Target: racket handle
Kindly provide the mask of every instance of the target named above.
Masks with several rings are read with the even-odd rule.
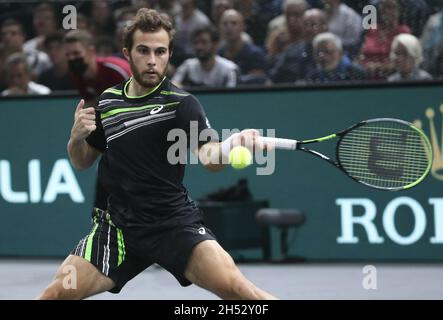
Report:
[[[262,141],[265,143],[269,144],[275,148],[278,149],[292,150],[296,150],[297,146],[297,140],[279,138],[267,137],[261,137]]]

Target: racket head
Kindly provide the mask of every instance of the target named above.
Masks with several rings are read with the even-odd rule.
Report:
[[[423,181],[430,171],[433,157],[431,143],[423,131],[406,121],[389,118],[379,118],[361,122],[338,134],[340,138],[337,144],[336,153],[338,165],[348,176],[360,183],[378,189],[392,191],[397,191],[411,188]]]

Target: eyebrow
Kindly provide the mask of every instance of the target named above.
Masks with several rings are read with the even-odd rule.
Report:
[[[136,48],[141,48],[152,49],[152,48],[143,44],[140,44],[135,47]],[[167,49],[167,47],[163,46],[158,46],[160,47],[155,47],[154,50],[161,49]]]

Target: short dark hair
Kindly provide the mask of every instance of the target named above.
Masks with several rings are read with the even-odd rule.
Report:
[[[64,42],[66,43],[70,43],[79,42],[85,47],[95,46],[94,45],[94,43],[93,38],[90,33],[84,30],[76,29],[77,30],[72,30],[67,33],[64,38]]]
[[[220,37],[219,33],[214,27],[210,26],[206,26],[197,29],[192,33],[191,37],[191,41],[194,41],[196,37],[197,37],[202,34],[206,33],[209,34],[212,42],[215,43],[219,41]]]
[[[168,33],[170,39],[169,48],[171,51],[173,39],[175,32],[171,23],[165,16],[155,10],[151,9],[142,8],[138,10],[138,11],[134,19],[125,27],[123,35],[124,45],[129,51],[132,49],[134,39],[133,38],[135,31],[139,30],[143,32],[156,32],[163,29]]]
[[[46,36],[45,37],[43,43],[43,47],[47,50],[52,43],[57,43],[61,44],[64,43],[64,35],[63,33],[59,31],[59,32],[52,33]]]
[[[20,29],[23,34],[25,34],[23,24],[19,21],[13,18],[9,18],[2,22],[0,29],[1,28],[3,28],[11,26],[15,26],[15,25],[19,26]]]

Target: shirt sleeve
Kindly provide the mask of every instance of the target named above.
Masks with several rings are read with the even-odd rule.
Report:
[[[90,133],[90,135],[86,138],[86,142],[93,147],[103,153],[106,149],[107,144],[105,135],[101,120],[101,113],[96,110],[95,114],[96,116],[96,130]]]
[[[171,81],[176,84],[178,83],[182,85],[185,78],[185,74],[187,73],[187,63],[185,62],[179,66],[176,71]]]
[[[209,142],[219,142],[218,133],[212,128],[201,104],[192,94],[183,100],[177,110],[178,127],[185,131],[188,141],[188,146],[198,145],[199,147]]]

